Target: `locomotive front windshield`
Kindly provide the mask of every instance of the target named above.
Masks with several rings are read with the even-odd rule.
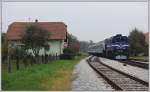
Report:
[[[113,37],[112,42],[113,43],[128,43],[128,38],[125,36],[119,36],[117,37]]]

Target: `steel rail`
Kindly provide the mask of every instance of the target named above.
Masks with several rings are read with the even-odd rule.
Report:
[[[149,64],[138,62],[136,62],[132,60],[129,60],[125,61],[117,61],[119,62],[127,64],[133,66],[139,67],[145,69],[149,69]]]
[[[111,85],[114,89],[119,90],[125,90],[118,85],[120,84],[117,84],[111,80],[111,77],[110,79],[107,75],[106,77],[105,74],[104,74],[93,65],[92,66],[91,62],[94,62],[90,60],[94,57],[91,57],[91,58],[87,60],[88,64],[99,74]],[[131,79],[132,80],[136,81],[143,85],[145,85],[143,86],[148,88],[148,84],[149,86],[148,82],[146,82],[138,78],[132,76],[123,72],[113,68],[109,66],[104,64],[101,62],[100,61],[97,57],[96,60],[98,62],[102,65],[110,69],[111,69],[111,70],[123,75],[123,76],[127,76],[126,77]],[[116,77],[117,77],[117,76],[116,75]],[[137,85],[138,85],[138,84],[137,83]]]
[[[111,88],[112,86],[115,90],[122,91],[124,89],[121,88],[112,81],[102,73],[97,70],[94,66],[89,63],[91,62],[87,60],[87,61],[90,67],[91,65],[92,69],[93,69],[99,74],[110,84],[111,84]]]

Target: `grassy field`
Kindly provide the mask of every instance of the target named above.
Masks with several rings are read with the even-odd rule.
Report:
[[[74,67],[81,59],[85,57],[86,56],[79,56],[81,57],[76,57],[76,59],[72,60],[59,60],[48,63],[49,64],[34,65],[25,69],[20,69],[22,70],[11,72],[13,73],[2,72],[2,90],[70,90],[72,79],[72,72],[74,68]]]

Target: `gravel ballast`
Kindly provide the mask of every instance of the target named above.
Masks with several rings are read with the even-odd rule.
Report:
[[[124,66],[123,63],[117,62],[117,61],[104,58],[100,58],[102,57],[98,58],[102,61],[101,62],[107,65],[119,70],[126,73],[136,77],[147,82],[149,81],[149,77],[148,79],[149,76],[149,73],[147,69],[144,69],[137,67],[129,65]]]
[[[114,91],[114,90],[106,81],[91,68],[86,61],[86,59],[82,59],[84,60],[81,60],[79,64],[77,64],[74,70],[73,74],[74,78],[73,79],[72,86],[71,90],[74,91]]]

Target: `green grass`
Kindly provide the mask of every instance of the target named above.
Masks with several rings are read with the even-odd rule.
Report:
[[[26,68],[21,70],[12,72],[13,73],[2,72],[2,90],[70,90],[70,88],[72,80],[72,72],[74,68],[74,67],[80,60],[83,56],[82,57],[80,56],[73,60],[59,60],[48,63],[49,64],[34,65],[31,67]]]
[[[17,61],[13,60],[11,62],[11,70],[12,72],[16,72],[17,71],[16,66],[16,62]],[[7,63],[3,64],[2,65],[2,72],[8,72],[8,68]],[[22,61],[20,59],[19,63],[20,62],[19,64],[20,68],[19,70],[21,70],[25,68],[25,67]],[[29,63],[28,67],[32,66],[30,65]],[[6,60],[5,62],[7,62]]]
[[[129,57],[129,59],[139,60],[142,61],[146,61],[146,56],[135,56],[133,57]],[[147,57],[148,57],[148,56],[147,55]],[[148,60],[147,59],[147,61],[148,61]]]

